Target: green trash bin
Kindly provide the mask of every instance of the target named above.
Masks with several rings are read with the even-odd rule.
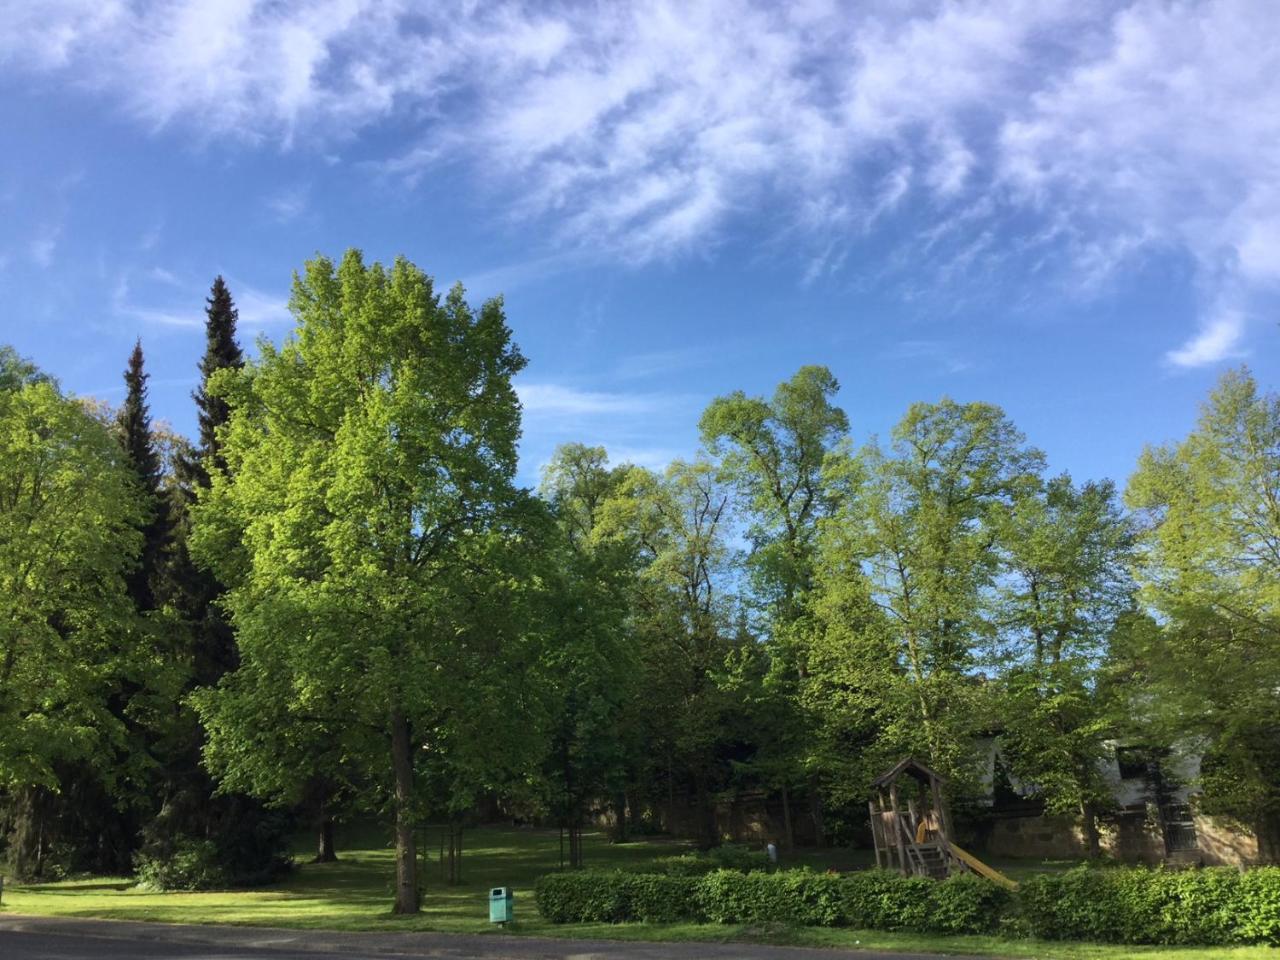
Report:
[[[490,889],[489,902],[489,918],[491,923],[504,924],[513,921],[513,902],[514,896],[512,888],[500,887]]]

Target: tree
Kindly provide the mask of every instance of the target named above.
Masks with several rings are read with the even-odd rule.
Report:
[[[1101,775],[1109,738],[1115,735],[1117,717],[1106,675],[1111,642],[1123,617],[1134,609],[1134,587],[1129,570],[1133,557],[1133,531],[1110,482],[1075,484],[1063,474],[1015,501],[1004,515],[1000,536],[1004,561],[998,617],[999,633],[991,665],[1000,671],[1002,754],[1021,781],[1035,784],[1050,813],[1079,813],[1092,857],[1101,856],[1096,816],[1113,804],[1110,788]]]
[[[763,669],[745,673],[743,688],[764,713],[759,719],[760,754],[754,764],[768,785],[781,791],[788,849],[794,844],[789,789],[805,778],[804,753],[811,740],[798,689],[809,673],[803,624],[808,595],[813,583],[818,524],[833,507],[821,480],[827,454],[848,434],[848,418],[832,401],[839,385],[826,366],[806,366],[778,387],[770,400],[745,396],[741,391],[714,400],[703,414],[699,425],[703,441],[713,455],[720,456],[725,478],[738,493],[746,509],[751,550],[747,562],[758,607],[764,610],[768,659]],[[821,823],[817,791],[811,783],[816,825]]]
[[[201,384],[192,395],[197,405],[198,437],[196,456],[185,464],[185,477],[190,487],[208,487],[211,470],[225,470],[226,464],[221,452],[220,430],[229,420],[228,401],[210,390],[210,382],[220,370],[240,370],[244,364],[243,354],[236,337],[238,312],[224,279],[220,274],[213,281],[210,294],[206,301],[206,348],[199,365]]]
[[[629,709],[638,693],[639,667],[638,653],[626,630],[634,573],[633,557],[620,543],[596,536],[602,508],[617,492],[629,468],[609,468],[604,448],[570,444],[560,447],[544,471],[542,493],[556,518],[560,539],[545,546],[555,560],[555,586],[551,593],[551,618],[558,642],[547,647],[547,675],[551,690],[550,741],[545,769],[553,811],[569,831],[569,866],[582,867],[580,832],[588,804],[597,797],[612,797],[619,837],[626,838],[626,779],[635,751],[640,748]]]
[[[870,732],[875,746],[863,752],[861,776],[868,780],[877,769],[911,752],[925,757],[940,773],[963,782],[973,773],[973,736],[986,724],[985,693],[976,669],[994,634],[993,607],[1000,562],[998,549],[1000,517],[1036,484],[1042,460],[998,407],[977,403],[961,405],[946,399],[937,404],[914,404],[895,429],[889,453],[871,444],[858,457],[833,460],[827,478],[841,498],[840,510],[825,524],[817,603],[824,672],[821,684],[836,699],[846,723],[860,716],[855,728]]]
[[[691,785],[698,814],[697,835],[702,846],[713,846],[719,839],[713,803],[717,777],[727,774],[728,764],[719,754],[731,701],[721,681],[736,638],[729,629],[735,611],[729,595],[720,588],[731,555],[725,540],[729,495],[711,462],[673,462],[662,475],[634,466],[599,513],[597,537],[633,551],[641,566],[634,602],[632,633],[640,653],[651,763],[665,765],[670,817],[678,778]]]
[[[1154,629],[1134,631],[1132,654],[1152,685],[1135,707],[1169,732],[1203,748],[1202,780],[1206,810],[1232,815],[1255,826],[1264,858],[1280,858],[1280,396],[1261,393],[1248,370],[1226,373],[1203,406],[1196,426],[1182,442],[1145,450],[1125,495],[1141,522],[1139,577],[1142,597],[1155,613]]]
[[[124,773],[109,764],[125,746],[125,729],[109,705],[122,679],[135,674],[140,659],[131,648],[137,637],[124,581],[139,551],[138,527],[142,514],[134,481],[110,430],[74,398],[63,396],[52,382],[8,357],[0,357],[0,561],[0,788],[18,796],[18,834],[13,845],[18,875],[39,875],[48,847],[40,829],[45,799],[59,788],[59,767],[67,765],[90,767],[109,784]]]
[[[500,728],[521,737],[508,721],[527,695],[525,674],[536,660],[522,617],[527,611],[520,565],[534,541],[537,506],[513,487],[521,412],[511,380],[525,362],[511,341],[500,299],[473,311],[459,285],[441,300],[422,271],[400,258],[388,270],[350,250],[338,266],[321,256],[295,278],[291,307],[298,327],[278,350],[264,343],[260,358],[239,374],[224,370],[211,383],[211,395],[225,399],[233,414],[219,437],[230,476],[215,470],[210,491],[196,507],[193,546],[230,588],[226,602],[237,626],[242,671],[278,661],[291,679],[289,707],[298,714],[322,714],[337,724],[369,726],[391,747],[381,770],[394,798],[397,913],[417,912],[418,896],[413,829],[421,808],[414,761],[424,755],[458,772],[455,800],[507,758],[478,750],[480,742],[501,749]]]
[[[215,277],[206,304],[206,347],[198,366],[201,383],[192,395],[197,407],[198,443],[174,460],[178,496],[174,507],[179,515],[172,577],[176,585],[178,605],[191,625],[194,639],[193,680],[198,687],[211,685],[236,664],[236,648],[233,634],[216,603],[225,588],[210,571],[198,569],[190,558],[188,542],[190,522],[188,514],[200,491],[209,488],[211,473],[227,471],[220,434],[230,420],[227,400],[211,390],[211,383],[221,370],[239,371],[245,363],[236,335],[238,312],[222,276]]]
[[[149,375],[145,372],[142,347],[139,339],[130,355],[125,373],[126,397],[118,416],[119,437],[128,461],[134,472],[145,514],[141,527],[142,545],[138,564],[128,577],[128,590],[139,612],[153,611],[157,605],[157,583],[168,544],[170,523],[167,504],[161,493],[162,470],[160,457],[153,438],[146,383]]]

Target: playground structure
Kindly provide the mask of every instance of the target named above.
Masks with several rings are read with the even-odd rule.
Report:
[[[868,805],[878,867],[898,870],[901,874],[941,879],[956,873],[971,872],[1011,889],[1018,885],[954,843],[950,814],[943,795],[944,778],[916,759],[908,756],[874,781],[875,795]]]

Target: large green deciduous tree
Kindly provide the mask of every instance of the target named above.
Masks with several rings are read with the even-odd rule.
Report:
[[[884,765],[909,752],[920,755],[946,775],[966,779],[973,771],[973,737],[989,723],[978,667],[995,634],[994,594],[1000,569],[999,534],[1002,515],[1037,484],[1043,460],[997,406],[943,402],[913,405],[895,429],[889,452],[871,444],[858,457],[833,460],[827,478],[843,499],[839,510],[825,525],[818,601],[821,659],[832,676],[819,684],[833,696],[855,742],[868,733],[874,744],[862,752],[866,761]],[[862,769],[863,783],[877,771]]]
[[[997,672],[1001,694],[999,714],[1000,749],[1012,772],[1025,783],[1034,784],[1050,812],[1080,814],[1092,857],[1101,855],[1096,815],[1113,805],[1111,788],[1101,776],[1109,738],[1116,736],[1118,705],[1113,702],[1114,685],[1106,681],[1112,641],[1121,619],[1134,608],[1134,587],[1130,573],[1134,532],[1110,482],[1075,484],[1063,474],[1020,497],[1004,514],[1000,532],[1004,569],[996,615],[999,631],[991,666]]]
[[[17,792],[59,789],[58,765],[90,766],[108,781],[121,772],[107,767],[126,742],[123,720],[109,708],[123,678],[147,670],[146,652],[132,649],[138,637],[125,582],[138,554],[141,514],[137,485],[109,427],[74,398],[63,396],[54,384],[11,356],[0,355],[0,789]],[[16,843],[19,874],[39,873],[44,847],[18,836]]]
[[[832,402],[839,383],[825,366],[806,366],[778,386],[771,398],[749,397],[739,391],[716,399],[705,409],[699,424],[703,441],[713,455],[719,456],[724,477],[737,492],[747,520],[751,548],[747,561],[754,604],[763,611],[767,661],[743,672],[739,688],[755,707],[758,749],[754,760],[739,767],[752,770],[767,786],[780,790],[783,804],[786,846],[792,846],[791,788],[808,780],[818,835],[822,840],[820,805],[813,774],[810,726],[803,712],[800,687],[809,674],[805,609],[813,582],[819,521],[831,512],[832,501],[821,479],[826,456],[848,435],[848,416]]]
[[[220,438],[229,473],[214,470],[211,490],[197,506],[193,545],[230,588],[226,602],[236,628],[243,671],[260,661],[286,673],[287,684],[273,683],[262,695],[274,698],[287,686],[290,709],[300,716],[371,728],[388,747],[385,782],[395,801],[396,911],[416,912],[418,899],[413,827],[421,809],[414,765],[457,777],[459,802],[522,742],[517,722],[535,656],[521,612],[529,571],[519,566],[534,540],[535,506],[513,485],[521,412],[511,380],[525,362],[513,344],[499,299],[472,310],[458,286],[441,300],[425,273],[401,258],[388,269],[349,251],[338,266],[322,257],[309,262],[295,281],[291,305],[297,329],[278,349],[263,341],[260,358],[238,375],[223,373],[211,386],[231,407],[231,422]],[[201,706],[211,728],[224,721],[215,696]],[[247,753],[232,760],[252,765],[260,759]]]
[[[649,732],[651,765],[666,778],[669,802],[674,798],[677,780],[691,787],[698,819],[695,832],[705,847],[718,843],[713,794],[727,766],[718,753],[724,738],[726,716],[734,705],[720,681],[734,647],[732,596],[722,589],[731,553],[726,540],[730,494],[712,463],[675,461],[662,474],[634,466],[599,513],[596,535],[605,542],[624,545],[638,559],[640,578],[635,588],[631,628],[641,661],[645,714],[642,723]]]
[[[1205,749],[1202,777],[1207,809],[1233,815],[1255,826],[1264,858],[1280,859],[1280,396],[1261,393],[1251,374],[1244,370],[1226,374],[1206,402],[1194,430],[1181,442],[1145,450],[1127,489],[1127,501],[1137,511],[1142,528],[1139,572],[1142,596],[1157,615],[1157,628],[1136,632],[1135,655],[1159,695],[1140,699],[1138,707]]]
[[[541,492],[555,516],[560,537],[542,544],[556,570],[550,595],[550,620],[557,641],[546,650],[550,698],[550,740],[545,769],[552,811],[569,832],[569,864],[582,867],[581,827],[590,804],[600,797],[613,801],[618,837],[626,839],[626,783],[636,754],[643,746],[634,722],[634,701],[640,694],[640,655],[627,630],[635,573],[631,552],[621,542],[596,535],[602,510],[627,476],[628,467],[609,468],[605,449],[570,443],[559,448],[544,471]]]

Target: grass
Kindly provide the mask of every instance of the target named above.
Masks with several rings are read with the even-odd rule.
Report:
[[[557,831],[487,828],[468,831],[464,839],[463,884],[450,888],[439,881],[438,834],[431,835],[423,913],[409,918],[391,915],[393,856],[382,835],[363,828],[339,836],[339,863],[304,864],[282,883],[260,889],[197,893],[154,893],[137,889],[129,878],[92,878],[37,885],[5,885],[4,913],[188,923],[256,925],[292,928],[382,932],[429,930],[463,933],[489,933],[486,894],[492,886],[515,888],[517,921],[506,932],[541,936],[653,941],[751,941],[810,946],[937,952],[1057,960],[1208,960],[1221,957],[1233,960],[1280,960],[1280,952],[1264,947],[1220,948],[1145,948],[1007,940],[996,937],[948,937],[841,929],[682,924],[550,925],[539,918],[531,889],[537,877],[558,868],[559,848]],[[683,852],[685,845],[670,840],[648,839],[626,844],[610,844],[602,833],[584,835],[585,865],[596,868],[640,867],[658,857]],[[871,857],[862,851],[806,850],[784,858],[784,865],[807,865],[817,869],[866,867]],[[1014,876],[1071,866],[1063,862],[1005,861],[994,864]],[[296,852],[301,860],[310,851],[300,845]]]

